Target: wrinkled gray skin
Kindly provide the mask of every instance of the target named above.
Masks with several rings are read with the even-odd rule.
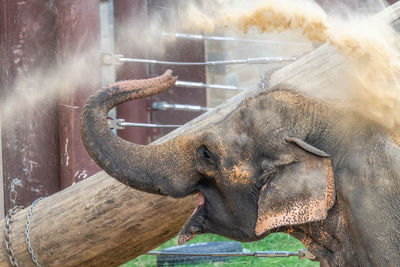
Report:
[[[138,89],[146,91],[145,86],[132,87],[134,92],[128,99],[125,92],[121,93],[117,84],[99,92],[89,100],[82,117],[82,138],[89,152],[99,165],[112,176],[130,186],[144,191],[176,197],[182,197],[199,192],[199,207],[183,228],[180,239],[182,243],[201,233],[214,233],[242,241],[258,240],[273,232],[286,232],[301,240],[318,259],[326,259],[331,266],[400,266],[400,148],[379,128],[349,110],[339,110],[328,104],[291,90],[276,89],[260,94],[245,101],[235,110],[206,126],[204,120],[198,130],[193,130],[161,144],[142,146],[129,143],[113,135],[107,127],[106,114],[111,107],[130,99],[139,98]],[[325,176],[333,168],[333,190],[323,191],[327,184]],[[284,216],[270,224],[266,222],[283,210]],[[326,166],[326,171],[321,171],[316,166]],[[321,191],[314,199],[312,194]]]

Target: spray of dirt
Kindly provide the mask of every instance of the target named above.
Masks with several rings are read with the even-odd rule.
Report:
[[[347,16],[327,15],[323,9],[312,1],[269,0],[246,3],[232,0],[220,1],[219,13],[213,14],[215,26],[211,24],[212,19],[207,18],[207,26],[202,30],[208,30],[223,25],[230,28],[236,28],[245,33],[257,29],[260,35],[267,32],[299,31],[311,41],[319,43],[327,43],[337,48],[339,52],[348,59],[347,73],[343,77],[353,90],[348,95],[352,97],[351,102],[353,107],[366,117],[393,131],[399,131],[400,127],[400,64],[398,34],[383,20],[378,17],[369,18],[350,10],[343,12]]]
[[[30,110],[34,110],[38,104],[48,102],[56,98],[64,96],[83,86],[87,88],[93,88],[93,86],[98,86],[98,80],[99,76],[94,75],[92,61],[99,60],[98,53],[98,49],[89,49],[62,62],[52,64],[51,66],[42,66],[29,73],[25,73],[20,70],[21,75],[16,77],[14,84],[14,93],[10,95],[2,101],[2,123],[5,124],[9,120],[13,120],[17,109],[19,113],[26,112]]]
[[[328,43],[336,47],[344,56],[348,58],[351,65],[347,67],[349,74],[349,82],[356,96],[355,105],[359,111],[367,117],[381,124],[389,129],[400,129],[400,64],[395,32],[385,23],[376,19],[354,19],[348,22],[327,17],[323,11],[312,5],[299,5],[300,2],[283,5],[283,1],[269,1],[269,3],[258,8],[249,14],[228,18],[241,29],[246,32],[252,27],[257,27],[261,33],[274,30],[279,31],[295,29],[300,29],[309,40],[324,43]]]

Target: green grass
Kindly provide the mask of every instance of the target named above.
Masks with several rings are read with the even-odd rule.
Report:
[[[239,257],[230,262],[212,263],[207,263],[195,265],[196,267],[227,266],[232,266],[263,267],[268,266],[275,267],[288,266],[292,267],[301,266],[319,266],[319,262],[312,262],[308,260],[300,260],[296,257],[282,258],[266,258],[244,257]],[[242,243],[243,248],[247,249],[252,252],[257,251],[264,251],[268,250],[272,251],[296,251],[305,248],[303,244],[300,241],[293,238],[286,234],[280,233],[270,235],[264,239],[256,242],[246,243]],[[156,266],[156,256],[141,256],[121,266],[122,267],[147,267]],[[195,243],[217,241],[232,241],[230,240],[216,235],[208,234],[198,236],[193,240],[187,243]],[[177,238],[174,238],[157,248],[156,250],[160,250],[172,246],[177,246]],[[193,267],[194,265],[189,265]]]

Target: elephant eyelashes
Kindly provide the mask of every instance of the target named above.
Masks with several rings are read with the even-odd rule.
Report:
[[[201,147],[201,153],[202,157],[207,159],[211,159],[211,154],[207,148],[208,147],[202,146]]]
[[[212,163],[214,166],[216,163],[216,156],[211,152],[209,150],[204,144],[197,149],[197,153],[200,158],[206,160],[208,162]]]

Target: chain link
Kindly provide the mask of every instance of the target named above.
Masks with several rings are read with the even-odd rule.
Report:
[[[33,208],[37,205],[37,203],[43,199],[45,198],[43,197],[39,197],[41,198],[36,199],[31,205],[28,211],[26,219],[26,230],[25,228],[26,241],[28,248],[28,250],[31,255],[33,261],[36,265],[36,267],[41,267],[34,253],[33,247],[32,247],[30,238],[29,236],[30,232],[29,228],[33,212]]]
[[[11,242],[10,233],[11,235],[11,225],[13,220],[13,216],[19,211],[23,209],[23,206],[14,206],[14,207],[8,210],[8,213],[5,219],[6,222],[4,227],[5,239],[4,238],[6,248],[8,252],[9,259],[12,266],[14,266],[19,267]]]
[[[17,185],[21,186],[20,185],[18,181],[19,181],[18,179],[14,179],[10,184],[10,190],[9,195],[12,209],[17,206],[16,204],[17,194],[16,187]]]

